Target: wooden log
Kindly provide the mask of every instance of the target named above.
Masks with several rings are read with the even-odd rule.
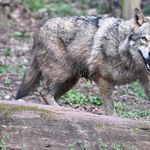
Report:
[[[68,145],[70,144],[74,145],[75,150],[80,150],[81,148],[77,142],[82,139],[82,145],[86,144],[90,146],[86,150],[98,150],[100,145],[99,140],[101,137],[103,144],[107,144],[107,149],[111,150],[112,143],[121,145],[125,144],[124,150],[130,150],[133,145],[140,150],[149,150],[150,144],[150,123],[141,121],[137,121],[128,119],[124,119],[117,117],[112,117],[100,115],[97,115],[72,109],[61,107],[57,107],[45,105],[26,103],[7,101],[1,100],[0,105],[0,140],[4,139],[7,150],[21,150],[26,144],[28,150],[33,150],[34,148],[37,150],[69,150]],[[9,139],[2,137],[7,134],[9,134]]]

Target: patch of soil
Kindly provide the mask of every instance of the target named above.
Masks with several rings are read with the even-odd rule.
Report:
[[[122,111],[127,114],[128,114],[129,109],[134,110],[136,106],[140,108],[146,112],[149,110],[150,106],[150,102],[137,96],[136,94],[131,91],[125,94],[121,95],[117,94],[125,91],[127,91],[128,87],[129,89],[129,84],[125,86],[115,87],[114,94],[113,96],[116,101],[122,103],[123,106],[125,104],[130,108],[128,109],[123,108],[121,111]],[[3,73],[5,74],[0,74],[0,96],[1,100],[5,100],[14,101],[15,96],[19,87],[21,83],[22,77],[22,75],[14,73]],[[61,98],[58,102],[59,105],[65,107],[77,109],[85,112],[89,112],[100,115],[103,115],[103,109],[102,105],[96,105],[90,102],[89,101],[84,104],[80,106],[76,104],[63,104]],[[83,87],[87,82],[86,80],[82,78],[72,90],[77,92],[82,93],[87,97],[89,93],[94,96],[97,97],[99,97],[99,91],[98,93],[96,92],[95,94],[95,91],[98,91],[98,87],[95,83],[91,83],[91,86],[89,87]],[[38,90],[37,92],[36,90],[34,93],[29,96],[25,97],[17,101],[24,102],[37,103],[46,105],[45,103],[39,94]],[[148,117],[144,119],[145,120],[150,121],[149,115]],[[143,119],[140,115],[139,119],[142,119],[143,121]],[[133,115],[133,119],[135,119],[134,117]]]

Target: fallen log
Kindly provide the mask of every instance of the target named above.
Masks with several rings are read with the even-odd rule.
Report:
[[[0,142],[1,140],[0,147],[5,146],[9,150],[20,150],[24,149],[33,150],[68,150],[72,148],[76,150],[80,150],[82,146],[88,147],[85,150],[97,150],[100,148],[107,148],[107,150],[113,149],[112,146],[120,146],[124,150],[130,150],[134,146],[140,150],[150,150],[150,123],[141,121],[137,121],[128,119],[124,119],[117,117],[113,117],[98,115],[87,113],[72,109],[61,107],[57,107],[45,105],[26,103],[7,101],[0,101]],[[78,143],[79,139],[81,141]],[[68,145],[71,147],[69,149]],[[6,137],[9,135],[9,138]]]

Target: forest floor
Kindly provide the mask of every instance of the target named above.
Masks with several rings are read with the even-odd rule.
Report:
[[[25,71],[29,61],[30,57],[30,52],[32,48],[33,44],[33,40],[36,33],[39,29],[43,22],[44,21],[39,21],[35,20],[27,10],[23,8],[24,14],[23,18],[22,15],[19,15],[20,11],[20,7],[14,14],[11,14],[11,19],[5,14],[2,15],[0,19],[0,79],[0,100],[14,101],[15,96],[20,85]],[[129,85],[122,86],[118,87],[115,87],[114,91],[113,98],[115,102],[115,106],[118,116],[124,118],[129,118],[133,119],[140,120],[150,121],[150,101],[148,101],[143,89],[139,84],[137,80],[136,82]],[[99,97],[99,91],[98,87],[95,83],[88,81],[82,78],[73,89],[69,92],[63,96],[61,98],[58,102],[59,105],[66,107],[72,107],[72,108],[101,115],[103,114],[103,110],[100,98]],[[42,104],[46,104],[42,99],[37,90],[31,95],[23,98],[18,101],[24,102],[37,103]],[[15,20],[14,22],[13,17]]]

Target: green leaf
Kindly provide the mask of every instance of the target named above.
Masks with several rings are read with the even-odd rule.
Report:
[[[15,30],[14,35],[19,36],[24,36],[26,32],[26,30],[22,30],[24,31],[19,32],[21,31],[16,31]]]
[[[90,95],[88,97],[93,104],[100,105],[102,104],[101,99]]]
[[[82,142],[82,140],[80,140],[79,139],[78,144],[81,144]]]
[[[115,109],[121,109],[123,107],[121,102],[117,102],[116,104],[115,102]]]
[[[5,56],[10,56],[11,54],[11,50],[9,49],[7,49],[6,53],[5,51]]]
[[[26,32],[26,30],[24,30],[21,32],[22,36],[24,36]]]
[[[14,35],[18,36],[22,36],[22,33],[18,31],[16,31],[15,30]]]
[[[6,138],[9,138],[9,134],[7,134],[2,137]]]
[[[85,149],[90,146],[86,144],[84,145],[84,149]]]
[[[69,144],[68,147],[73,147],[73,145],[71,144]]]
[[[66,103],[70,103],[75,104],[82,105],[87,101],[89,100],[87,99],[86,98],[83,94],[76,92],[70,91],[65,94],[66,95],[61,96],[61,99],[63,99],[63,102]]]
[[[0,73],[4,73],[4,72],[7,68],[5,64],[4,66],[0,67]]]
[[[1,141],[2,145],[5,145],[5,142],[2,138]]]

